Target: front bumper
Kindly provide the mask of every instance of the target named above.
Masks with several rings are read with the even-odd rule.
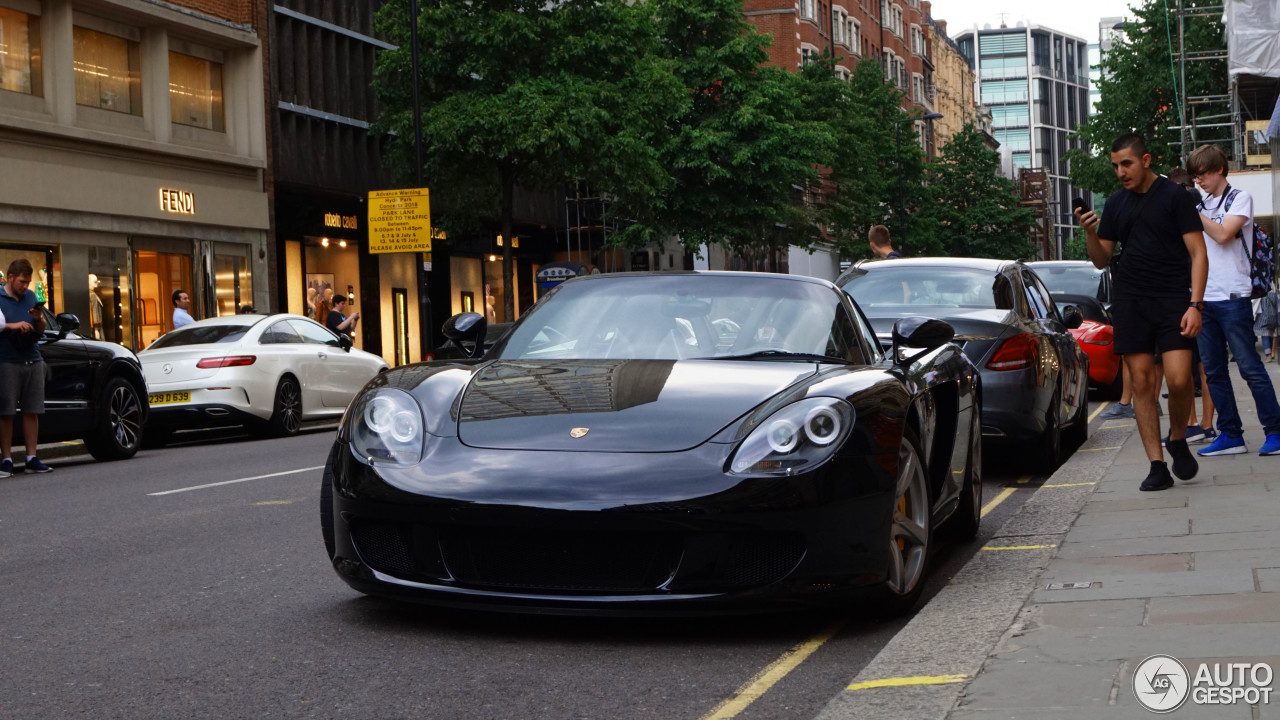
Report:
[[[345,443],[335,442],[325,481],[331,483],[335,570],[351,587],[366,593],[447,606],[550,613],[653,614],[769,610],[830,601],[882,582],[888,563],[888,527],[892,512],[892,462],[877,463],[875,455],[844,452],[807,475],[788,478],[736,478],[720,472],[730,448],[710,443],[679,453],[556,453],[521,451],[481,451],[454,441],[450,453],[468,459],[463,478],[453,474],[454,460],[437,453],[410,471],[390,470],[387,478],[353,457]],[[408,482],[423,483],[429,473],[435,491],[405,491]],[[538,466],[555,463],[539,474]]]

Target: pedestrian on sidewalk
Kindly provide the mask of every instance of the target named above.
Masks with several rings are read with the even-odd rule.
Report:
[[[1248,192],[1232,189],[1227,180],[1228,169],[1226,155],[1215,145],[1202,145],[1188,157],[1188,168],[1200,186],[1208,195],[1198,207],[1209,263],[1209,272],[1206,286],[1202,331],[1197,340],[1213,400],[1218,412],[1219,438],[1197,453],[1203,456],[1242,454],[1248,451],[1243,436],[1243,426],[1231,383],[1228,356],[1228,348],[1241,375],[1249,387],[1266,437],[1259,455],[1280,455],[1280,408],[1273,384],[1255,347],[1254,322],[1251,299],[1252,283],[1250,276],[1254,231],[1252,198]]]
[[[1255,334],[1260,335],[1264,354],[1264,360],[1269,360],[1274,357],[1273,348],[1277,328],[1280,327],[1280,294],[1274,286],[1266,295],[1258,301],[1258,309],[1255,316],[1254,327]]]
[[[1199,467],[1185,440],[1186,424],[1193,402],[1192,351],[1201,323],[1201,308],[1208,269],[1202,228],[1193,198],[1180,186],[1153,172],[1143,136],[1131,132],[1117,138],[1111,148],[1111,162],[1123,188],[1107,199],[1101,221],[1093,211],[1075,210],[1085,230],[1090,261],[1100,270],[1110,264],[1114,280],[1112,309],[1115,352],[1121,355],[1133,381],[1133,403],[1139,432],[1151,466],[1139,489],[1146,491],[1164,490],[1174,485],[1161,446],[1153,352],[1160,350],[1169,396],[1171,427],[1166,446],[1173,461],[1173,473],[1184,480],[1193,478]]]
[[[44,393],[46,366],[36,344],[46,327],[42,304],[29,288],[34,272],[31,263],[25,257],[12,261],[6,273],[6,283],[0,291],[0,307],[4,320],[4,328],[0,335],[0,459],[0,477],[10,477],[14,472],[14,463],[11,457],[14,419],[18,406],[22,409],[23,437],[27,453],[25,471],[41,473],[53,470],[37,458],[39,420],[44,411]]]
[[[870,250],[878,257],[884,259],[895,259],[902,258],[902,254],[893,249],[889,231],[886,226],[877,224],[871,228],[868,233]]]

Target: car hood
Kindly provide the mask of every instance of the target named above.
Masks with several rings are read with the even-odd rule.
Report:
[[[606,360],[538,361],[513,360],[495,362],[479,368],[460,398],[458,436],[463,443],[478,448],[522,450],[621,452],[671,452],[694,448],[761,403],[817,371],[814,363],[761,361],[669,360]]]

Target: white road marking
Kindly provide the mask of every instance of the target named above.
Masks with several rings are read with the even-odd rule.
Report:
[[[152,493],[147,494],[150,496],[160,496],[240,483],[269,478],[292,474],[322,470],[324,466],[311,467],[279,472],[251,477],[225,481],[177,489]]]

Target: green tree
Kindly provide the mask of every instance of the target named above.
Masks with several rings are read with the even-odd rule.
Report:
[[[575,177],[613,190],[624,197],[657,195],[671,184],[653,140],[690,101],[676,77],[667,53],[660,52],[650,5],[619,0],[565,0],[551,4],[537,0],[424,0],[418,17],[423,174],[432,192],[433,223],[451,234],[466,234],[497,220],[504,237],[512,237],[512,209],[515,186],[543,190]],[[393,133],[388,155],[401,182],[414,179],[412,81],[407,0],[393,0],[380,10],[374,26],[399,48],[379,54],[373,85],[383,109],[378,128]],[[503,245],[503,271],[506,287],[514,287],[511,242]],[[514,317],[514,293],[506,293],[506,318]]]
[[[815,217],[847,258],[868,256],[867,232],[873,224],[888,225],[895,248],[908,255],[936,255],[939,251],[931,218],[916,211],[929,204],[929,191],[924,180],[923,156],[914,127],[916,116],[901,109],[902,92],[884,80],[878,63],[869,60],[858,63],[847,83],[834,75],[835,58],[825,53],[802,71],[808,112],[831,129],[836,141],[834,151],[824,165],[824,182]]]
[[[1034,216],[1029,209],[1021,207],[1015,183],[999,173],[1000,161],[999,154],[986,148],[983,139],[970,122],[943,147],[940,157],[928,167],[929,184],[933,194],[933,203],[927,210],[938,226],[939,237],[948,255],[995,258],[1027,258],[1035,249],[1029,235]]]
[[[812,220],[812,205],[801,200],[818,183],[818,166],[828,161],[835,143],[830,129],[806,110],[804,79],[779,67],[766,66],[768,37],[759,33],[743,19],[741,0],[652,0],[661,57],[671,65],[674,78],[682,85],[686,102],[651,140],[672,183],[649,195],[609,188],[617,199],[611,212],[626,221],[611,239],[618,244],[661,243],[676,235],[687,250],[695,250],[702,244],[720,244],[738,253],[797,245],[806,248],[822,238]]]
[[[1187,154],[1195,147],[1180,148],[1180,70],[1176,58],[1178,31],[1176,11],[1177,4],[1169,0],[1147,0],[1131,11],[1135,14],[1102,62],[1097,113],[1076,129],[1085,147],[1067,151],[1071,167],[1070,177],[1074,185],[1107,195],[1120,189],[1111,166],[1109,148],[1116,137],[1128,132],[1138,132],[1146,138],[1154,170],[1161,172],[1182,164],[1178,155]],[[1226,69],[1224,60],[1189,60],[1185,63],[1187,96],[1196,97],[1226,94]],[[1219,52],[1226,48],[1222,24],[1212,17],[1184,20],[1184,42],[1187,53]],[[1188,125],[1196,118],[1229,112],[1225,103],[1199,103],[1189,107]],[[1230,137],[1230,129],[1207,129],[1197,132],[1197,143]],[[1182,5],[1188,9],[1222,5],[1218,0],[1183,0]]]

